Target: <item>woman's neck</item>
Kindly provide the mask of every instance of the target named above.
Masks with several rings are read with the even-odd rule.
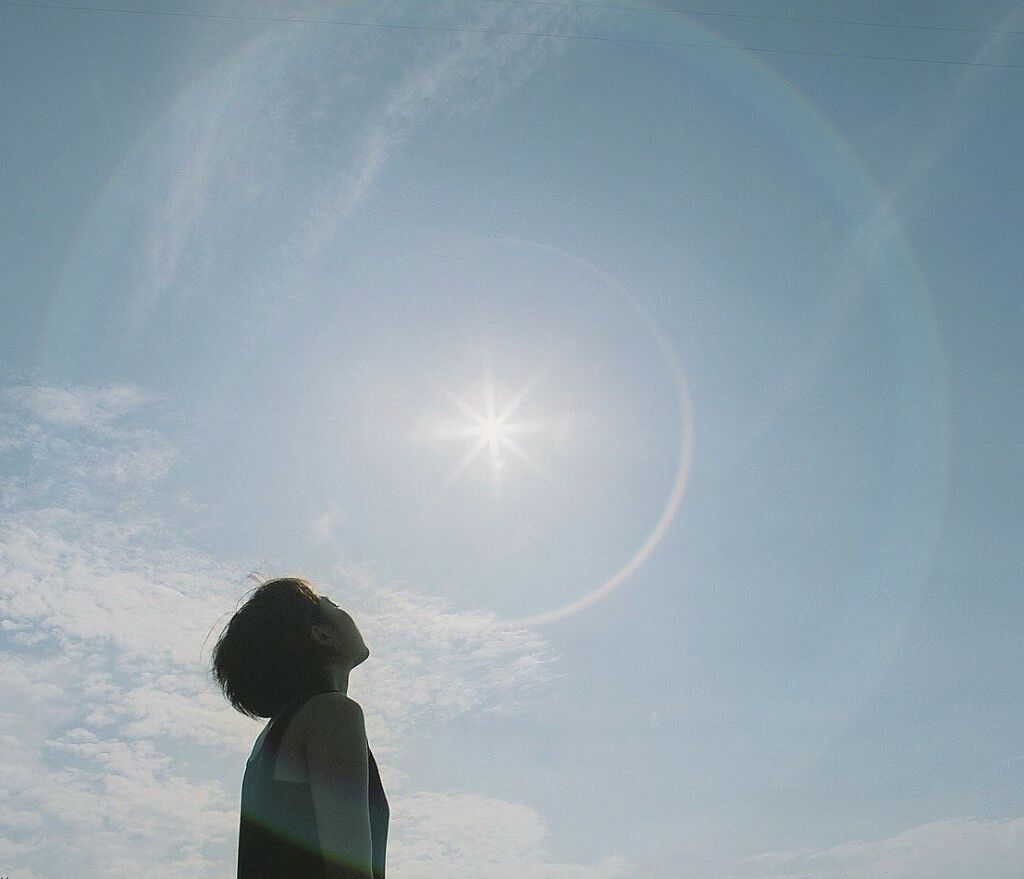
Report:
[[[348,689],[350,669],[340,666],[328,666],[326,669],[326,681],[331,688],[346,695]]]

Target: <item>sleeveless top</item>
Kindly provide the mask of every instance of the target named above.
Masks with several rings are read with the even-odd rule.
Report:
[[[309,693],[290,702],[270,721],[269,729],[261,746],[248,760],[242,781],[237,879],[326,879],[325,867],[315,820],[314,808],[309,783],[279,780],[273,777],[276,758],[285,730],[303,704],[316,693]],[[368,769],[368,803],[372,848],[372,874],[375,879],[384,879],[386,841],[389,819],[389,808],[373,755],[367,747]],[[365,876],[365,872],[357,872],[353,875]]]

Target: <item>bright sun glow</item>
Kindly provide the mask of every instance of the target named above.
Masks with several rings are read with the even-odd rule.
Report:
[[[544,469],[514,437],[542,429],[539,423],[513,420],[513,416],[540,376],[539,371],[499,408],[494,382],[488,372],[481,383],[482,405],[478,407],[463,397],[455,394],[442,385],[441,390],[466,418],[462,421],[448,423],[432,431],[432,436],[440,438],[470,440],[471,444],[445,480],[450,482],[462,474],[482,455],[487,455],[489,480],[495,485],[501,481],[507,454],[512,454],[535,471],[544,474]]]

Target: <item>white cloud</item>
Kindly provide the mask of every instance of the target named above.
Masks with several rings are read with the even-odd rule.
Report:
[[[192,777],[151,741],[106,737],[77,724],[83,700],[87,702],[103,691],[102,676],[88,670],[97,664],[93,656],[72,652],[46,657],[4,656],[2,678],[5,706],[0,715],[0,765],[6,782],[0,808],[0,862],[9,875],[59,875],[98,876],[149,875],[178,879],[222,874],[223,852],[230,847],[237,820],[233,800],[216,780]]]
[[[168,662],[183,666],[195,665],[206,633],[225,607],[230,582],[216,565],[181,548],[160,549],[151,544],[157,530],[151,522],[122,522],[99,519],[64,508],[33,511],[25,509],[0,520],[0,607],[5,617],[18,625],[49,633],[56,644],[87,642],[106,645],[144,669],[155,669]]]
[[[516,627],[492,614],[473,610],[451,611],[444,600],[382,583],[383,577],[368,566],[341,565],[337,569],[339,590],[331,594],[354,613],[371,650],[371,658],[353,674],[352,689],[355,699],[362,690],[373,695],[366,706],[368,729],[374,733],[381,754],[387,755],[394,744],[411,725],[432,721],[445,721],[472,713],[508,714],[518,711],[529,692],[553,680],[554,654],[537,631]],[[323,583],[321,588],[331,592],[331,584]]]
[[[112,414],[102,430],[79,432],[71,443],[64,434],[79,427],[78,420],[53,418],[51,405],[22,405],[22,400],[118,399],[98,388],[92,396],[70,389],[67,395],[20,390],[2,397],[21,414],[0,413],[0,447],[32,471],[31,487],[13,467],[0,483],[8,502],[0,520],[0,687],[6,698],[0,713],[0,769],[6,780],[0,799],[0,863],[14,875],[205,877],[229,873],[237,825],[237,788],[245,758],[260,725],[234,712],[216,691],[206,669],[213,640],[246,586],[237,576],[241,566],[221,563],[179,542],[171,525],[134,492],[134,481],[95,478],[130,442]],[[402,736],[411,724],[448,721],[467,713],[511,711],[528,690],[550,679],[551,653],[538,634],[508,625],[491,614],[451,611],[439,600],[387,584],[368,568],[348,565],[320,587],[348,600],[374,650],[373,660],[360,668],[352,689],[367,688],[367,724],[393,797],[402,795],[400,763]],[[493,864],[503,849],[527,856],[527,840],[538,838],[539,819],[525,807],[505,805],[518,823],[496,850],[494,840],[462,838],[460,858]],[[536,854],[551,876],[614,876],[619,874],[563,872]],[[142,446],[174,448],[160,434],[151,431]],[[138,464],[132,472],[141,479],[148,467]],[[48,454],[67,442],[67,454]]]
[[[884,839],[848,841],[828,848],[767,852],[747,859],[737,875],[749,879],[981,879],[1017,879],[1024,874],[1024,817],[1004,820],[942,820],[914,827]]]
[[[49,385],[15,387],[4,391],[4,397],[17,408],[22,409],[45,422],[62,426],[93,427],[109,424],[145,403],[151,402],[156,398],[132,384],[115,384],[102,387],[79,386],[68,388]]]
[[[418,792],[398,799],[392,805],[392,828],[389,835],[388,872],[397,879],[448,879],[453,876],[471,876],[475,879],[620,879],[634,875],[626,861],[616,856],[608,856],[593,865],[557,862],[545,847],[548,831],[541,816],[529,806],[470,794]]]
[[[5,478],[0,481],[0,510],[54,511],[61,506],[94,515],[100,507],[135,505],[152,492],[154,486],[168,475],[178,458],[178,450],[157,430],[124,425],[125,416],[144,417],[157,398],[134,385],[117,384],[99,387],[88,386],[56,387],[51,385],[23,386],[0,391],[0,416],[0,453],[4,462]]]
[[[307,521],[306,525],[307,535],[310,542],[317,545],[327,543],[333,539],[337,525],[344,515],[335,504],[321,514]]]

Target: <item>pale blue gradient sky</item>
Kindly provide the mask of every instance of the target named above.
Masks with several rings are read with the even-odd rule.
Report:
[[[4,765],[15,768],[0,874],[54,876],[78,852],[77,876],[106,876],[157,863],[159,876],[221,876],[232,870],[239,773],[258,726],[232,716],[202,677],[203,637],[242,592],[247,571],[305,572],[362,621],[374,656],[351,683],[370,720],[392,805],[393,876],[688,877],[1012,877],[1024,870],[1024,744],[1021,695],[1021,169],[1024,7],[1017,3],[773,3],[773,16],[936,26],[931,29],[780,20],[741,0],[701,8],[755,17],[670,15],[681,3],[640,10],[464,0],[448,4],[218,4],[216,13],[424,25],[422,30],[0,7],[2,371],[0,580],[7,689],[17,710],[3,719]],[[497,491],[482,459],[446,484],[466,445],[429,432],[458,413],[440,388],[471,397],[488,367],[504,400],[543,368],[515,415],[541,426],[520,439],[543,473],[510,456]],[[663,539],[622,586],[579,612],[537,627],[515,623],[583,599],[629,561],[659,520],[687,450],[693,458],[683,500]],[[674,363],[684,376],[693,446],[685,448]],[[801,53],[958,60],[955,65]],[[690,46],[696,43],[788,49],[792,54]],[[559,40],[521,34],[559,31],[607,39]],[[210,12],[205,5],[173,2],[164,11]]]

